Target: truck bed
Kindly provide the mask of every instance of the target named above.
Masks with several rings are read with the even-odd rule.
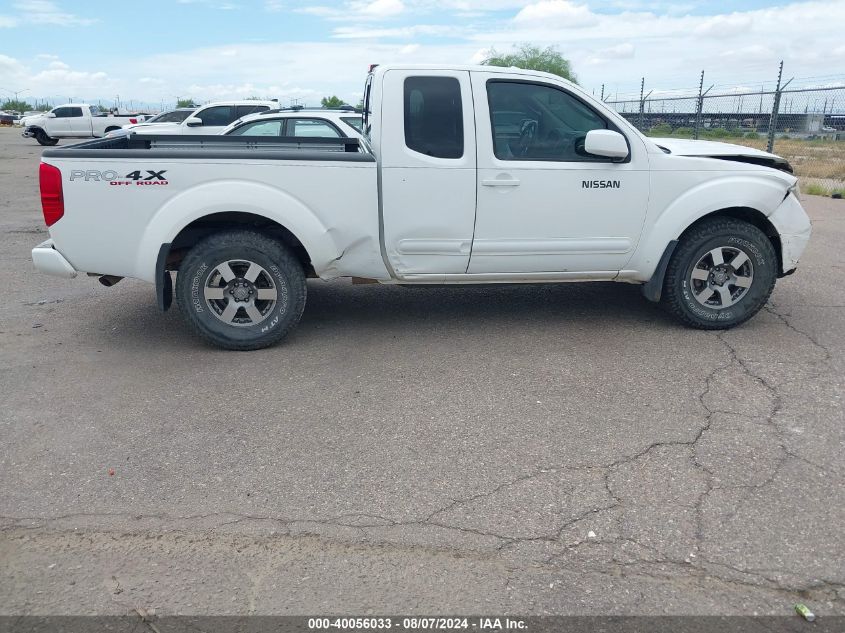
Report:
[[[375,158],[358,138],[265,137],[226,136],[212,135],[156,135],[131,133],[126,135],[92,140],[64,147],[44,150],[42,154],[45,158],[136,158],[227,159],[306,160],[358,162],[374,162]]]
[[[312,245],[309,255],[315,271],[327,278],[344,275],[350,265],[357,274],[376,278],[387,275],[380,253],[377,173],[375,157],[359,139],[214,136],[144,135],[127,134],[43,151],[42,162],[57,167],[62,175],[65,215],[49,228],[56,247],[77,271],[155,281],[156,259],[162,244],[180,243],[180,231],[198,218],[229,218],[233,213],[276,224]]]

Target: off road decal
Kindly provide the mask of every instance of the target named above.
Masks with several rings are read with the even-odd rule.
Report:
[[[102,182],[107,183],[111,186],[129,186],[133,185],[142,186],[158,185],[159,186],[167,185],[170,183],[165,176],[166,170],[135,170],[121,177],[116,171],[112,170],[99,171],[97,170],[72,170],[70,176],[70,181],[81,180],[88,182]]]

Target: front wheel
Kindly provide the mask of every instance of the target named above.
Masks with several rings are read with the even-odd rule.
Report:
[[[663,304],[675,317],[690,326],[703,329],[726,329],[741,324],[755,315],[765,304],[773,290],[778,271],[776,252],[770,240],[760,229],[746,222],[726,217],[718,217],[702,222],[683,236],[667,267],[662,298]]]
[[[35,135],[35,138],[38,143],[43,146],[54,146],[59,143],[59,139],[50,137],[42,130],[38,130]]]
[[[176,299],[183,317],[191,328],[208,341],[222,348],[233,350],[253,350],[270,346],[284,337],[298,324],[305,305],[307,288],[302,264],[283,244],[254,231],[239,230],[211,235],[192,248],[181,263],[176,282]]]

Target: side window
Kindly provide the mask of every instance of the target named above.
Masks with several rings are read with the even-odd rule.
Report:
[[[56,118],[66,118],[70,116],[70,112],[71,108],[67,107],[60,107],[53,110],[52,112],[55,114]]]
[[[203,109],[195,115],[202,120],[204,126],[225,126],[234,121],[232,114],[234,108],[230,106],[217,106]]]
[[[581,101],[563,90],[547,85],[520,82],[490,81],[487,85],[495,156],[502,160],[545,160],[567,162],[607,162],[606,158],[588,155],[584,150],[584,141],[588,130],[607,129],[608,125],[604,119]]]
[[[463,114],[459,80],[452,77],[407,77],[404,83],[404,124],[405,144],[410,149],[436,158],[462,158],[464,151]]]
[[[229,132],[229,135],[242,136],[280,136],[283,121],[276,119],[277,120],[257,121],[243,125]]]
[[[83,116],[82,109],[83,108],[77,107],[71,107],[67,109],[71,112],[65,116],[71,117],[75,117],[74,118]]]
[[[242,105],[236,107],[236,115],[233,120],[241,118],[249,114],[270,110],[268,106],[260,105]]]
[[[287,124],[286,136],[301,137],[322,137],[337,138],[341,136],[337,129],[331,124],[324,120],[312,119],[297,119],[289,118]]]

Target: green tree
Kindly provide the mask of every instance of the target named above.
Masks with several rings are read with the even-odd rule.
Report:
[[[338,97],[334,95],[330,97],[322,97],[321,102],[322,107],[327,108],[338,108],[346,104],[344,101]]]
[[[28,103],[24,101],[12,99],[8,99],[0,105],[0,110],[3,110],[17,112],[23,112],[33,110],[32,106]]]
[[[178,99],[176,107],[179,108],[195,107],[194,101],[190,98],[185,99]]]
[[[489,55],[481,64],[502,67],[515,67],[552,73],[571,81],[577,84],[577,77],[572,68],[571,62],[562,55],[555,47],[549,46],[544,49],[534,45],[523,44],[518,46],[516,52],[508,54],[501,54],[494,49],[490,50]]]

